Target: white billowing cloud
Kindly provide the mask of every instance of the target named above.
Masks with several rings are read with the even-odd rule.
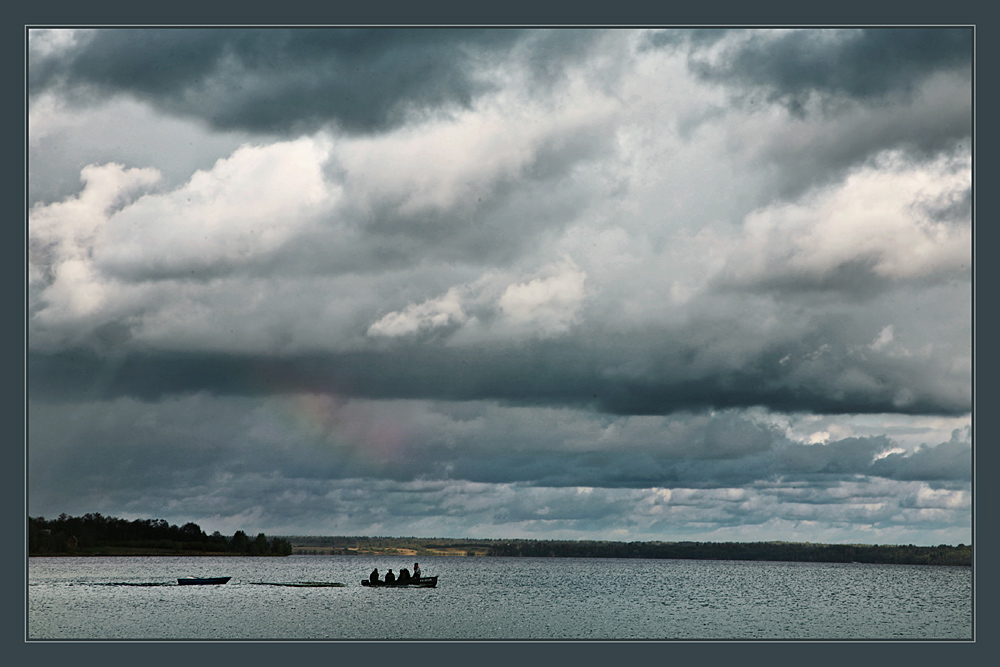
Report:
[[[59,263],[71,259],[93,263],[96,270],[147,272],[239,262],[272,251],[303,228],[310,216],[336,193],[324,180],[322,168],[329,151],[322,140],[304,139],[265,146],[246,146],[216,163],[212,170],[196,172],[187,184],[171,192],[146,194],[131,202],[124,198],[157,182],[161,174],[155,169],[128,169],[116,164],[86,166],[81,175],[86,187],[79,195],[62,202],[36,206],[29,215],[31,276],[36,280]]]
[[[89,165],[80,172],[84,187],[80,194],[65,201],[43,206],[36,206],[29,214],[29,231],[34,246],[52,250],[60,257],[82,257],[90,252],[98,233],[112,214],[116,204],[123,204],[122,199],[135,191],[152,185],[161,177],[156,169],[127,169],[118,164]],[[40,258],[36,255],[28,258],[37,262]]]
[[[552,275],[536,278],[528,282],[510,285],[500,297],[498,304],[506,322],[516,329],[532,331],[542,336],[550,336],[565,333],[576,321],[586,295],[585,286],[586,274],[571,261],[566,261],[556,269]]]
[[[870,263],[872,271],[880,277],[897,281],[940,275],[958,275],[967,271],[971,261],[971,225],[933,220],[921,206],[927,202],[944,199],[971,187],[971,168],[954,169],[950,159],[943,158],[929,164],[916,164],[904,161],[900,153],[890,152],[882,155],[878,163],[858,169],[836,187],[812,194],[799,202],[770,206],[750,214],[745,221],[745,236],[734,250],[728,269],[733,280],[741,281],[799,275],[819,278],[851,262]]]
[[[371,336],[396,337],[463,323],[469,318],[462,305],[462,288],[451,288],[444,296],[417,304],[411,304],[401,311],[388,313],[370,326],[367,333]]]
[[[586,275],[572,260],[565,259],[544,269],[536,277],[524,282],[512,282],[499,272],[490,272],[475,281],[451,288],[442,296],[411,304],[401,310],[388,313],[369,326],[367,332],[369,336],[395,337],[456,327],[455,337],[464,342],[486,338],[526,337],[548,337],[566,333],[578,319],[587,294],[585,289]],[[486,314],[485,322],[476,316],[477,311]]]
[[[28,279],[34,293],[41,293],[37,318],[55,321],[88,316],[103,305],[109,286],[93,265],[93,249],[115,209],[136,191],[153,185],[161,177],[156,169],[127,169],[117,164],[87,166],[80,174],[85,186],[80,194],[65,201],[36,207],[29,214],[29,254]]]
[[[888,325],[882,329],[879,335],[873,343],[869,347],[874,350],[880,350],[886,347],[893,339],[893,329],[892,325]]]
[[[874,461],[878,461],[879,460],[895,454],[905,454],[906,450],[900,447],[894,447],[875,455]]]
[[[323,139],[303,138],[264,146],[244,146],[227,158],[220,159],[210,171],[197,171],[183,187],[163,195],[147,195],[109,219],[106,231],[98,240],[95,249],[96,260],[111,270],[132,272],[157,271],[174,272],[243,263],[275,250],[302,228],[313,214],[335,194],[324,180],[323,167],[330,150]]]
[[[936,509],[969,509],[971,505],[971,494],[966,490],[932,489],[927,483],[922,483],[916,492],[915,497],[911,497],[914,507]]]
[[[308,327],[308,322],[282,312],[282,304],[301,303],[299,292],[322,292],[325,285],[305,284],[297,290],[282,282],[260,282],[235,270],[266,258],[291,239],[303,233],[322,211],[336,204],[338,189],[327,184],[322,170],[330,148],[322,138],[306,138],[263,146],[244,146],[206,171],[197,171],[183,187],[161,193],[151,189],[162,180],[156,169],[127,169],[118,164],[90,165],[81,172],[85,186],[79,194],[60,202],[36,205],[29,214],[29,306],[32,313],[31,331],[35,345],[52,345],[61,336],[83,341],[89,330],[110,321],[128,319],[133,335],[170,347],[198,341],[219,341],[219,326],[247,333],[246,349],[257,349],[283,337],[261,316],[262,308],[278,315],[277,319]],[[203,273],[223,275],[221,280],[204,282]]]

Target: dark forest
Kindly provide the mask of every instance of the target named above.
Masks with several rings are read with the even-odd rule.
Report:
[[[231,555],[283,556],[292,554],[292,547],[288,541],[278,537],[270,538],[261,533],[253,540],[243,531],[238,531],[231,537],[222,536],[218,531],[208,536],[196,523],[187,523],[179,527],[161,519],[141,519],[129,520],[89,513],[81,517],[63,515],[49,521],[43,517],[28,518],[28,556],[61,555]]]

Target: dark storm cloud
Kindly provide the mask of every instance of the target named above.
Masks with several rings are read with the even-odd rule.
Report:
[[[901,481],[932,481],[943,488],[971,480],[970,442],[956,434],[950,442],[904,454],[887,437],[849,438],[824,444],[804,445],[790,441],[780,430],[726,411],[709,418],[681,414],[684,427],[650,441],[631,439],[613,447],[564,441],[574,435],[563,432],[548,442],[541,438],[521,443],[519,433],[494,433],[503,422],[487,422],[458,436],[445,422],[445,431],[409,432],[387,457],[378,455],[379,443],[366,438],[353,441],[347,428],[333,434],[320,430],[288,429],[281,409],[267,399],[217,398],[203,393],[153,403],[126,399],[65,406],[40,401],[32,406],[30,428],[38,443],[29,471],[32,483],[48,489],[46,501],[65,504],[127,505],[131,497],[197,497],[201,514],[232,513],[266,502],[274,513],[292,512],[297,493],[317,499],[344,485],[336,480],[378,479],[380,484],[453,482],[545,488],[646,489],[656,488],[719,489],[774,484],[789,485],[786,502],[824,504],[831,502],[824,490],[865,477]],[[559,419],[580,425],[594,422],[584,412],[564,411]],[[409,408],[399,403],[383,413],[369,414],[375,424]],[[542,500],[529,495],[516,502],[539,509]],[[861,492],[851,493],[854,502],[866,500]],[[570,518],[570,507],[559,518]],[[348,415],[340,411],[332,422]],[[341,500],[351,500],[349,488]],[[531,418],[546,419],[545,412]]]
[[[860,256],[845,260],[825,270],[817,271],[815,267],[769,267],[770,272],[755,280],[748,280],[744,277],[735,278],[724,274],[714,279],[713,286],[720,291],[776,293],[786,297],[801,296],[814,297],[825,294],[833,294],[853,300],[863,301],[872,299],[890,290],[896,286],[891,278],[879,274],[876,269],[881,257],[874,252],[864,256]]]
[[[958,415],[969,411],[968,396],[930,378],[923,363],[873,355],[860,356],[839,345],[824,345],[821,353],[793,354],[786,349],[765,349],[732,368],[699,368],[695,360],[703,350],[680,335],[643,352],[636,348],[598,351],[570,340],[527,342],[515,348],[450,348],[425,341],[380,350],[285,358],[199,353],[136,353],[108,359],[88,352],[28,353],[29,392],[38,396],[100,399],[130,395],[146,399],[202,391],[223,395],[256,395],[303,392],[335,393],[377,399],[497,400],[514,405],[557,405],[590,406],[607,413],[625,415],[664,415],[682,411],[763,406],[772,410],[834,414],[884,413]],[[642,376],[621,374],[620,364],[642,355],[648,356]]]
[[[782,105],[791,114],[785,139],[763,149],[757,158],[781,174],[776,193],[780,198],[794,198],[815,185],[837,181],[844,173],[888,149],[905,151],[907,158],[918,162],[942,153],[963,152],[972,134],[972,28],[871,29],[766,31],[668,31],[650,36],[650,45],[683,49],[691,72],[706,82],[722,85],[735,105],[753,116],[768,104]],[[811,126],[822,122],[822,130]]]
[[[954,480],[971,481],[972,469],[972,453],[969,441],[961,439],[957,430],[950,441],[933,447],[922,446],[911,454],[892,453],[877,461],[871,467],[872,474],[893,479],[906,481],[917,480],[940,481],[950,481]]]
[[[497,453],[481,458],[462,457],[451,462],[448,473],[458,479],[490,483],[529,483],[536,486],[553,487],[635,488],[716,488],[751,484],[762,479],[776,479],[777,472],[767,459],[761,457],[739,458],[724,460],[706,460],[695,457],[678,458],[672,455],[630,450],[626,452],[603,452],[508,455]]]
[[[851,438],[828,444],[798,445],[783,448],[777,455],[778,466],[781,471],[794,477],[817,475],[833,475],[837,476],[850,475],[868,469],[877,454],[892,448],[892,442],[883,436],[865,438]]]
[[[678,41],[687,41],[691,47],[690,64],[693,71],[706,79],[765,89],[772,99],[779,100],[794,108],[801,108],[811,94],[876,102],[891,94],[912,92],[916,85],[929,75],[940,70],[965,67],[971,77],[973,33],[971,28],[884,28],[880,29],[853,29],[833,31],[794,30],[775,36],[766,32],[755,32],[726,50],[718,60],[709,58],[701,51],[716,44],[726,36],[722,30],[692,33],[684,40],[675,33],[651,37],[653,44],[676,45]]]
[[[561,61],[580,54],[580,43],[594,38],[594,31],[541,33],[509,29],[203,29],[99,29],[80,38],[74,46],[51,57],[34,57],[29,72],[29,86],[32,96],[56,87],[85,95],[127,94],[145,100],[171,112],[201,118],[217,128],[260,132],[307,131],[333,122],[351,132],[374,132],[396,127],[415,115],[435,110],[468,107],[476,96],[492,87],[479,70],[503,62],[521,42],[529,41],[537,57],[530,58],[538,77],[557,77]]]
[[[646,42],[639,47],[643,49],[653,47],[663,47],[676,48],[684,46],[689,46],[696,49],[710,47],[727,36],[730,30],[723,28],[696,28],[694,29],[669,29],[657,31],[650,34]]]

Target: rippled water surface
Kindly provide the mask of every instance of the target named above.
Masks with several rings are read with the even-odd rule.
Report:
[[[371,589],[359,585],[374,566],[382,571],[412,566],[412,559],[351,556],[295,556],[284,558],[31,558],[28,565],[27,639],[606,639],[972,639],[972,570],[965,567],[623,559],[425,558],[421,563],[424,575],[440,575],[436,589]],[[232,576],[224,586],[177,586],[177,577],[188,576]]]

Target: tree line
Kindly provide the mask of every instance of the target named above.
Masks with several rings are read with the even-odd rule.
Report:
[[[40,517],[28,519],[28,556],[42,555],[91,554],[104,549],[123,550],[185,552],[264,556],[286,556],[292,553],[291,542],[281,537],[269,538],[262,532],[253,540],[241,529],[229,538],[216,531],[208,536],[197,523],[190,522],[181,526],[173,525],[162,519],[136,519],[131,521],[114,517],[105,517],[98,513],[88,513],[79,518],[64,514],[51,520]]]
[[[772,542],[741,543],[693,542],[611,542],[520,540],[505,540],[489,544],[489,556],[620,558],[780,561],[891,564],[949,565],[972,565],[972,545],[943,545],[926,547],[910,545],[860,545]]]
[[[972,564],[972,546],[961,544],[955,546],[871,545],[828,544],[780,542],[633,542],[508,539],[484,539],[342,536],[297,536],[289,538],[295,547],[302,548],[323,548],[325,552],[336,555],[383,550],[409,549],[424,556],[446,549],[454,549],[497,557],[550,557],[733,560],[941,565],[968,566]]]

